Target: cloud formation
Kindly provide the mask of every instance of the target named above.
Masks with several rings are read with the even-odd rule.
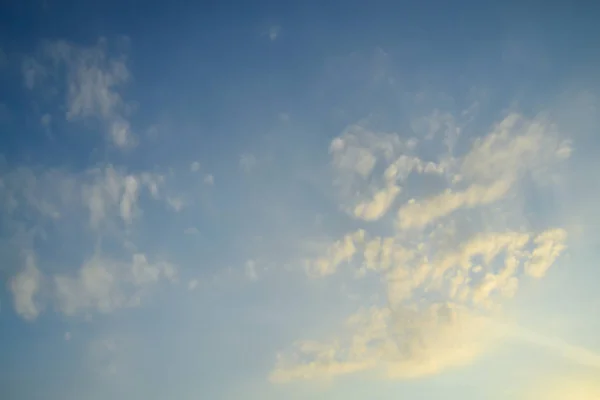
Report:
[[[66,41],[46,41],[41,47],[36,57],[28,57],[24,60],[22,69],[25,86],[32,90],[49,83],[53,84],[64,97],[66,110],[65,119],[71,121],[93,119],[101,123],[108,139],[117,147],[123,149],[133,147],[137,141],[128,118],[132,107],[121,96],[120,89],[131,79],[125,55],[110,55],[107,40],[100,39],[95,46],[82,47]]]
[[[26,320],[34,320],[40,313],[42,307],[38,298],[42,283],[42,276],[35,263],[34,257],[31,254],[26,257],[25,267],[10,281],[10,289],[14,298],[15,311]]]
[[[147,292],[161,280],[173,281],[176,277],[176,267],[166,262],[149,262],[146,254],[135,251],[128,243],[137,218],[141,215],[140,200],[169,203],[170,198],[166,189],[160,190],[165,184],[164,176],[152,173],[128,173],[109,164],[77,173],[58,169],[41,170],[34,168],[18,168],[1,173],[0,204],[5,214],[3,230],[16,236],[10,244],[23,264],[15,272],[9,283],[16,312],[25,319],[34,320],[48,302],[55,304],[57,309],[67,315],[74,315],[86,311],[109,312],[119,308],[135,306],[146,296]],[[104,256],[99,246],[92,257],[87,257],[75,274],[66,274],[59,268],[49,266],[48,255],[32,245],[36,242],[47,243],[51,246],[61,246],[61,241],[74,235],[80,240],[79,246],[87,246],[86,240],[94,241],[100,238],[108,242],[115,241],[121,250],[131,254],[131,261]],[[22,236],[21,232],[26,232],[25,238],[16,240]]]
[[[564,229],[552,226],[536,231],[525,230],[521,220],[514,226],[488,222],[490,213],[499,217],[519,211],[512,198],[520,196],[520,180],[532,178],[539,185],[550,185],[557,166],[571,154],[571,145],[545,117],[529,119],[517,114],[511,114],[492,127],[490,133],[474,140],[466,151],[449,150],[427,161],[418,156],[421,143],[416,138],[405,141],[393,134],[379,134],[354,126],[333,140],[330,149],[337,187],[341,194],[342,208],[361,221],[382,221],[393,204],[399,203],[396,217],[388,218],[394,228],[389,236],[382,235],[365,223],[358,232],[348,234],[328,247],[322,255],[307,261],[308,273],[315,278],[336,274],[340,265],[345,264],[360,278],[374,273],[380,276],[386,298],[349,317],[341,333],[324,342],[298,341],[291,350],[282,352],[271,375],[272,381],[281,383],[301,379],[326,379],[360,371],[375,370],[392,379],[407,379],[430,375],[469,364],[499,343],[509,333],[498,328],[503,318],[503,303],[515,296],[523,279],[541,279],[566,248],[567,233]],[[414,198],[410,183],[431,175],[440,191]]]
[[[99,257],[95,257],[85,262],[78,271],[76,276],[58,275],[54,276],[53,281],[58,307],[61,312],[69,316],[88,311],[97,311],[101,313],[108,313],[119,308],[139,306],[143,297],[150,288],[155,285],[162,279],[173,281],[176,276],[176,268],[171,264],[162,262],[156,263],[150,263],[144,254],[134,254],[132,260],[125,262]]]

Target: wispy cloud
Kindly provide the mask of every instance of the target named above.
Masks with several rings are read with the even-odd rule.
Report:
[[[74,315],[82,312],[93,311],[108,313],[116,309],[126,307],[132,307],[140,305],[148,289],[155,285],[162,279],[173,280],[176,275],[176,268],[171,264],[162,262],[156,263],[150,263],[144,254],[134,254],[131,261],[119,261],[99,257],[95,257],[85,262],[75,276],[56,275],[53,280],[59,309],[66,315]]]
[[[36,56],[25,58],[22,69],[26,87],[32,90],[46,83],[51,77],[53,85],[57,85],[59,92],[64,93],[66,110],[65,118],[69,121],[83,120],[92,118],[101,122],[108,138],[116,146],[123,149],[136,145],[136,139],[129,121],[131,106],[121,97],[120,89],[131,79],[125,55],[114,56],[109,53],[107,40],[101,39],[95,46],[83,47],[65,41],[45,42]]]
[[[35,258],[31,255],[27,255],[26,259],[25,266],[10,282],[10,288],[13,294],[16,312],[24,318],[28,320],[36,319],[41,311],[42,306],[38,297],[42,284],[42,276],[35,263]]]
[[[511,114],[494,126],[488,135],[475,141],[462,157],[456,157],[451,146],[435,159],[423,160],[416,155],[419,146],[428,145],[415,139],[405,141],[393,134],[378,134],[360,127],[353,127],[332,142],[330,149],[343,209],[354,202],[354,208],[346,208],[352,216],[367,221],[382,220],[396,199],[400,202],[394,232],[389,237],[376,234],[367,223],[357,232],[349,233],[326,249],[324,254],[306,262],[310,276],[323,277],[337,273],[341,264],[356,271],[355,276],[360,277],[375,273],[381,276],[386,296],[386,302],[359,311],[350,317],[340,334],[325,342],[299,341],[290,352],[281,353],[270,378],[277,383],[300,379],[327,379],[357,371],[376,370],[390,378],[405,379],[436,374],[448,369],[470,364],[500,341],[505,333],[491,325],[489,318],[500,317],[503,303],[517,294],[520,281],[528,277],[540,279],[566,248],[567,233],[563,228],[552,227],[536,232],[524,231],[520,223],[508,230],[505,224],[498,227],[481,219],[486,213],[511,213],[516,206],[508,197],[518,195],[518,181],[529,173],[547,183],[543,176],[571,154],[570,144],[546,119],[528,120],[516,114]],[[409,176],[425,179],[429,173],[444,190],[423,199],[410,198]],[[465,232],[458,232],[458,226],[469,227]],[[406,190],[409,195],[398,198]]]
[[[243,153],[240,157],[239,163],[240,167],[244,172],[248,173],[250,172],[256,167],[257,161],[256,157],[254,155],[247,153]]]

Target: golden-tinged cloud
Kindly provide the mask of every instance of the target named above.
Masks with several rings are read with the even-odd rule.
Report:
[[[352,127],[332,142],[330,150],[336,175],[336,185],[345,193],[354,193],[342,198],[341,208],[354,204],[349,215],[364,221],[382,220],[395,230],[386,236],[366,225],[335,242],[322,254],[307,261],[308,271],[313,278],[333,275],[342,264],[355,270],[357,278],[372,274],[380,275],[386,302],[371,304],[351,316],[340,333],[324,341],[298,341],[292,349],[280,354],[270,379],[276,383],[302,379],[327,379],[371,369],[393,379],[409,379],[430,375],[469,364],[502,340],[508,332],[492,321],[502,318],[503,303],[517,293],[521,279],[541,279],[566,248],[567,233],[563,228],[526,229],[520,220],[516,226],[489,223],[491,215],[504,222],[506,213],[516,214],[510,199],[518,195],[520,180],[527,177],[544,184],[550,183],[554,165],[570,154],[570,143],[562,138],[553,125],[542,118],[530,120],[516,114],[511,114],[493,127],[489,134],[473,142],[471,148],[461,156],[445,153],[435,159],[423,160],[416,156],[419,141],[415,139],[404,141],[394,135],[369,132],[362,128]],[[432,173],[443,190],[413,198],[400,196],[412,191],[408,178],[413,173],[416,179]],[[396,201],[402,202],[394,219],[386,222],[384,218]]]

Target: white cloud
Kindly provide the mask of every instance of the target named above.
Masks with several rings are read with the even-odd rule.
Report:
[[[12,219],[21,223],[32,223],[23,217],[30,213],[34,213],[37,223],[49,223],[64,224],[65,219],[76,222],[72,217],[77,216],[77,221],[86,220],[77,214],[83,212],[89,215],[89,224],[96,231],[120,221],[124,227],[129,227],[141,214],[140,199],[147,196],[155,200],[165,200],[159,190],[164,185],[164,176],[152,173],[128,173],[109,164],[78,173],[57,169],[41,171],[37,168],[15,168],[7,171],[0,176],[2,183],[0,187],[0,204]]]
[[[412,172],[441,175],[445,172],[444,165],[433,162],[424,162],[413,154],[418,143],[416,139],[401,140],[396,134],[373,132],[361,126],[354,125],[332,140],[329,150],[332,157],[332,164],[334,171],[334,184],[340,194],[343,209],[356,218],[368,221],[374,221],[383,217],[392,205],[402,188],[399,184],[403,184]]]
[[[159,175],[144,174],[136,175],[126,174],[109,165],[102,169],[93,169],[86,174],[92,178],[92,183],[86,183],[82,185],[82,195],[83,201],[90,213],[90,223],[92,227],[97,228],[108,218],[116,214],[127,225],[131,224],[139,213],[138,200],[142,188],[147,188],[154,197],[158,196],[158,188],[163,180]]]
[[[99,257],[94,257],[83,264],[75,276],[61,275],[54,276],[54,283],[57,305],[60,311],[69,316],[76,315],[85,312],[96,311],[102,313],[109,313],[119,308],[134,307],[140,304],[147,291],[164,279],[173,281],[177,272],[174,266],[165,262],[150,263],[144,254],[134,254],[132,260],[128,262]]]
[[[566,248],[565,242],[567,235],[566,231],[562,229],[555,229],[541,233],[535,239],[535,243],[537,246],[533,252],[531,258],[524,267],[526,271],[531,277],[540,278],[544,276],[549,267],[553,264],[556,259]]]
[[[456,192],[448,189],[438,195],[431,197],[420,202],[412,201],[401,207],[398,212],[398,224],[403,229],[418,228],[422,228],[435,221],[440,218],[444,217],[461,208],[471,208],[492,203],[504,197],[508,192],[512,184],[511,180],[499,180],[488,186],[474,184],[470,186],[465,190]]]
[[[213,175],[209,174],[206,174],[204,178],[204,183],[208,185],[213,185],[214,183],[214,179]]]
[[[268,35],[270,40],[273,41],[274,41],[279,37],[281,30],[282,29],[278,26],[271,26],[269,29]]]
[[[252,260],[248,260],[245,265],[245,274],[248,279],[252,281],[254,281],[258,280],[258,276],[256,268],[256,262]]]
[[[448,187],[441,193],[420,201],[412,201],[400,208],[398,215],[398,224],[402,229],[422,228],[462,208],[472,208],[490,204],[505,198],[523,174],[528,173],[536,179],[543,181],[549,169],[562,159],[569,157],[571,150],[569,141],[562,139],[555,126],[541,117],[530,120],[513,113],[496,125],[489,134],[476,140],[468,153],[459,161],[460,167],[455,176],[454,182],[459,181],[469,186],[459,191]]]
[[[434,196],[423,192],[400,206],[393,230],[388,237],[367,225],[355,232],[346,234],[318,256],[307,261],[307,271],[310,276],[321,277],[334,274],[342,263],[349,263],[357,272],[356,277],[379,274],[384,287],[378,291],[386,296],[386,306],[376,306],[352,315],[340,334],[325,342],[300,341],[290,350],[280,354],[271,378],[275,383],[302,379],[327,379],[360,371],[373,370],[393,379],[409,379],[434,374],[471,363],[499,342],[504,331],[491,321],[501,314],[506,299],[516,295],[521,279],[542,277],[566,248],[567,231],[554,227],[528,232],[519,218],[512,230],[504,217],[507,212],[523,215],[520,211],[496,206],[511,194],[517,195],[521,178],[530,175],[538,184],[552,184],[553,167],[570,154],[570,143],[561,138],[553,125],[541,118],[529,120],[513,113],[493,128],[490,134],[475,141],[465,156],[457,157],[451,153],[457,144],[446,136],[445,152],[426,162],[415,155],[420,143],[413,139],[405,141],[392,134],[379,134],[354,126],[332,141],[330,146],[333,162],[335,183],[343,194],[342,205],[353,202],[352,215],[361,221],[381,220],[399,195],[413,190],[407,178],[415,171],[415,180],[429,179],[430,186],[443,186]],[[497,216],[502,223],[495,227],[490,216]],[[507,202],[505,207],[517,204]]]
[[[197,161],[195,161],[190,164],[190,171],[193,172],[198,172],[201,168],[201,164]]]
[[[362,310],[348,318],[345,335],[337,337],[328,343],[306,342],[298,342],[294,353],[279,356],[277,365],[270,377],[272,381],[280,383],[301,379],[316,380],[326,380],[341,375],[373,369],[381,371],[385,376],[394,379],[408,379],[431,375],[448,368],[457,367],[470,363],[486,345],[492,331],[485,320],[468,313],[450,303],[439,303],[419,312],[407,308],[394,311],[388,308],[372,308]]]
[[[52,118],[50,114],[46,113],[41,117],[40,122],[43,127],[49,127],[52,121]]]
[[[317,259],[308,260],[306,265],[308,274],[318,277],[330,275],[336,272],[338,266],[345,262],[350,262],[357,252],[357,245],[361,245],[364,241],[364,231],[360,230],[346,235],[342,239],[335,242],[327,248],[324,254],[316,258]]]
[[[66,94],[66,119],[70,121],[81,119],[93,118],[102,122],[107,136],[112,143],[120,148],[127,148],[136,145],[136,138],[132,131],[128,117],[130,107],[123,99],[120,93],[121,87],[129,81],[130,75],[124,56],[113,56],[108,54],[106,40],[100,40],[95,46],[87,47],[80,47],[64,41],[45,42],[38,57],[25,59],[22,69],[26,87],[32,89],[50,77],[55,78],[60,77],[64,68],[65,73],[64,90]]]
[[[169,196],[171,197],[167,197],[167,203],[171,209],[172,208],[175,212],[179,212],[184,208],[185,204],[185,203],[183,199],[179,197],[173,197]]]
[[[41,306],[36,298],[41,288],[43,278],[41,273],[37,267],[33,255],[27,255],[24,269],[17,274],[10,282],[10,289],[13,295],[15,308],[16,312],[24,318],[28,320],[36,319],[41,311]]]
[[[196,289],[199,283],[197,279],[193,279],[188,282],[188,290],[193,291]]]
[[[256,167],[257,161],[256,157],[254,155],[247,153],[241,155],[239,163],[241,168],[244,172],[248,173]]]
[[[397,196],[400,192],[400,187],[393,185],[390,186],[377,192],[369,202],[362,202],[356,205],[354,209],[354,217],[368,221],[379,220],[388,210]]]
[[[62,215],[62,206],[71,202],[75,196],[73,178],[57,170],[48,170],[42,173],[37,173],[29,168],[17,168],[8,171],[1,176],[2,184],[0,188],[0,199],[8,215],[24,211],[32,212],[42,220],[48,218],[52,220],[59,220]]]
[[[501,179],[516,179],[522,172],[529,171],[536,177],[543,173],[551,166],[562,159],[569,157],[572,151],[569,141],[562,138],[556,126],[540,116],[533,119],[528,119],[516,113],[512,113],[494,127],[489,134],[475,141],[470,152],[463,159],[460,172],[467,178],[472,180],[492,182]]]

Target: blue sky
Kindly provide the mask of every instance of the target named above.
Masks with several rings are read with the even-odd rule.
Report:
[[[49,0],[5,4],[0,7],[0,203],[0,397],[10,399],[365,399],[600,399],[600,297],[598,293],[598,181],[600,66],[598,9],[589,4],[538,7],[520,2],[358,2],[183,2],[140,4],[132,2],[59,2]]]

